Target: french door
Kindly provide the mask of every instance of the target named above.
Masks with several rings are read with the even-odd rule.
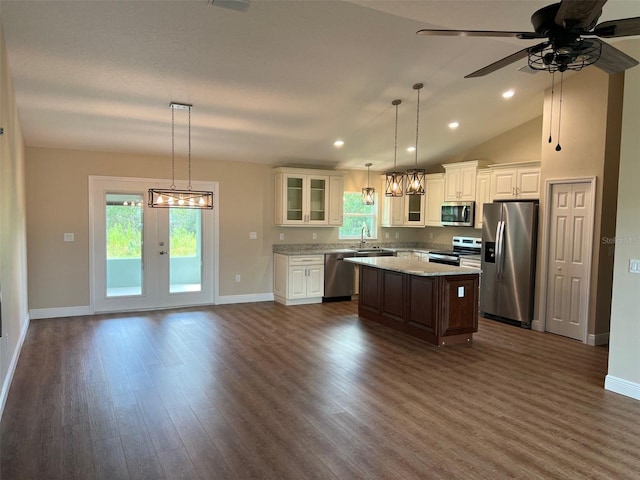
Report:
[[[90,207],[91,285],[93,311],[100,312],[173,307],[214,303],[214,231],[213,211],[194,209],[148,208],[147,203],[148,188],[164,186],[156,180],[103,177],[90,177],[89,184]],[[213,184],[199,184],[193,188],[213,190]]]

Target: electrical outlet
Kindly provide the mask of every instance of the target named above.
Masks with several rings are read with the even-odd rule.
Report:
[[[640,274],[640,259],[630,259],[629,266],[629,272],[632,273],[636,274]]]
[[[241,281],[241,277],[240,275],[236,275],[235,278],[236,283],[242,282]]]
[[[315,240],[317,239],[317,234],[318,233],[314,232],[312,234],[312,239]]]
[[[252,240],[256,240],[257,238],[257,233],[255,232],[250,232],[249,234],[249,238]]]
[[[385,239],[389,239],[389,234],[387,231],[385,234]]]
[[[429,234],[429,239],[432,240],[433,240],[434,236],[434,235],[431,231]]]
[[[74,242],[74,233],[64,233],[63,240],[64,238],[64,242]]]
[[[285,234],[284,233],[280,233],[279,235],[279,239],[282,240],[286,239],[285,238]]]
[[[397,232],[395,234],[395,239],[399,239],[400,238],[400,234],[401,233]]]

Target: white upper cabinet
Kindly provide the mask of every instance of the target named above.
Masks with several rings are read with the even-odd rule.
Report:
[[[495,200],[522,199],[539,199],[540,195],[540,169],[539,162],[528,162],[519,164],[492,165],[491,198]]]
[[[445,174],[430,174],[425,176],[425,188],[426,192],[425,197],[425,226],[441,226],[441,205],[445,197],[444,191],[445,187]]]
[[[481,161],[470,161],[442,165],[445,169],[445,201],[476,201],[476,180],[478,167],[483,165],[487,162]]]
[[[342,177],[334,172],[318,170],[292,169],[282,167],[275,169],[275,224],[281,226],[326,226],[340,225],[342,221]],[[332,197],[331,187],[332,183],[336,191]],[[332,182],[332,176],[336,178]]]
[[[479,170],[477,174],[476,186],[475,223],[474,227],[478,229],[482,229],[483,205],[486,203],[492,203],[491,192],[491,184],[492,174],[486,170]]]
[[[381,194],[379,195],[381,212],[380,223],[381,227],[425,227],[425,222],[426,200],[424,195],[406,195],[406,193],[401,197],[388,197],[384,195],[386,185],[385,176],[381,176]],[[403,189],[406,191],[406,184]]]
[[[381,177],[381,184],[380,193],[378,197],[380,201],[380,223],[381,227],[397,227],[404,226],[404,197],[387,197],[385,194],[386,183],[384,174]]]
[[[344,184],[344,179],[342,176],[332,175],[330,176],[329,191],[329,225],[334,226],[341,226],[343,222]]]

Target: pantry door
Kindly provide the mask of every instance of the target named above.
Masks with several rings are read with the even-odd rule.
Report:
[[[90,177],[89,187],[90,201],[91,289],[93,311],[98,312],[120,311],[211,304],[214,299],[214,212],[210,210],[166,208],[151,208],[147,206],[148,189],[161,186],[161,182],[150,179],[132,179],[105,177]],[[214,184],[200,184],[194,188],[214,191]]]

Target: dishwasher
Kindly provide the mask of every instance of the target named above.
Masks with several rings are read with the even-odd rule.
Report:
[[[354,290],[354,283],[355,279],[354,264],[344,261],[344,258],[348,258],[356,256],[356,252],[354,250],[349,251],[329,253],[325,254],[325,269],[324,292],[323,301],[350,300]]]

